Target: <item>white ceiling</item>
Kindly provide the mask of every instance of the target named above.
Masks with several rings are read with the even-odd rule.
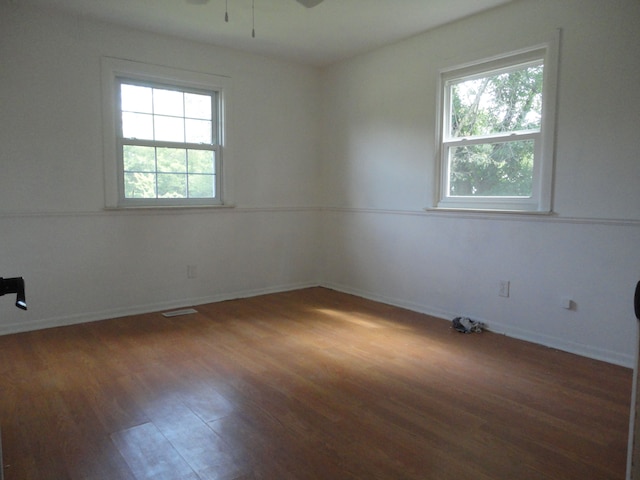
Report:
[[[408,37],[446,23],[510,2],[512,0],[327,0],[313,8],[305,8],[294,0],[255,0],[254,16],[256,37],[252,39],[252,0],[9,0],[15,3],[62,9],[87,18],[92,18],[146,30],[318,66],[324,66]],[[229,23],[225,22],[225,3],[228,3]]]

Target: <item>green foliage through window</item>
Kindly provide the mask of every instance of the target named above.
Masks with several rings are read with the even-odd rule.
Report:
[[[216,191],[215,152],[207,150],[155,147],[146,146],[123,145],[123,153],[125,198],[210,198],[215,197]]]

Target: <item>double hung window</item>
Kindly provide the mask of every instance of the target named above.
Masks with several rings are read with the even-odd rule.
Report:
[[[473,64],[455,68],[441,72],[440,85],[440,178],[438,208],[547,212],[551,210],[551,182],[552,178],[555,96],[555,65],[548,45]]]
[[[217,82],[211,82],[213,76],[138,64],[132,62],[107,59],[107,75],[112,87],[107,90],[107,97],[113,108],[107,110],[113,114],[106,123],[113,128],[105,136],[107,145],[114,145],[114,150],[107,149],[107,205],[121,207],[222,205],[223,87]]]

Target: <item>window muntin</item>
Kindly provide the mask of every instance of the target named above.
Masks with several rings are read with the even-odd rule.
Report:
[[[441,73],[440,86],[440,182],[438,208],[522,211],[549,211],[551,207],[551,172],[552,168],[555,89],[555,49],[548,45],[448,70]]]
[[[120,181],[120,203],[124,205],[147,204],[151,205],[210,204],[220,203],[219,186],[220,131],[219,126],[219,93],[215,91],[204,91],[165,85],[124,78],[117,78],[118,124],[117,132]]]

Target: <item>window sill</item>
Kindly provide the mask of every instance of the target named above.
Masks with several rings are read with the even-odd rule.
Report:
[[[156,210],[154,211],[163,210],[171,211],[182,210],[205,210],[210,209],[214,210],[219,209],[229,209],[236,208],[236,204],[221,204],[217,205],[132,205],[108,207],[104,207],[104,211],[115,211]]]
[[[431,213],[460,213],[483,214],[516,215],[550,216],[555,215],[555,212],[551,211],[518,210],[512,209],[491,209],[473,208],[451,207],[425,207],[424,210]]]

